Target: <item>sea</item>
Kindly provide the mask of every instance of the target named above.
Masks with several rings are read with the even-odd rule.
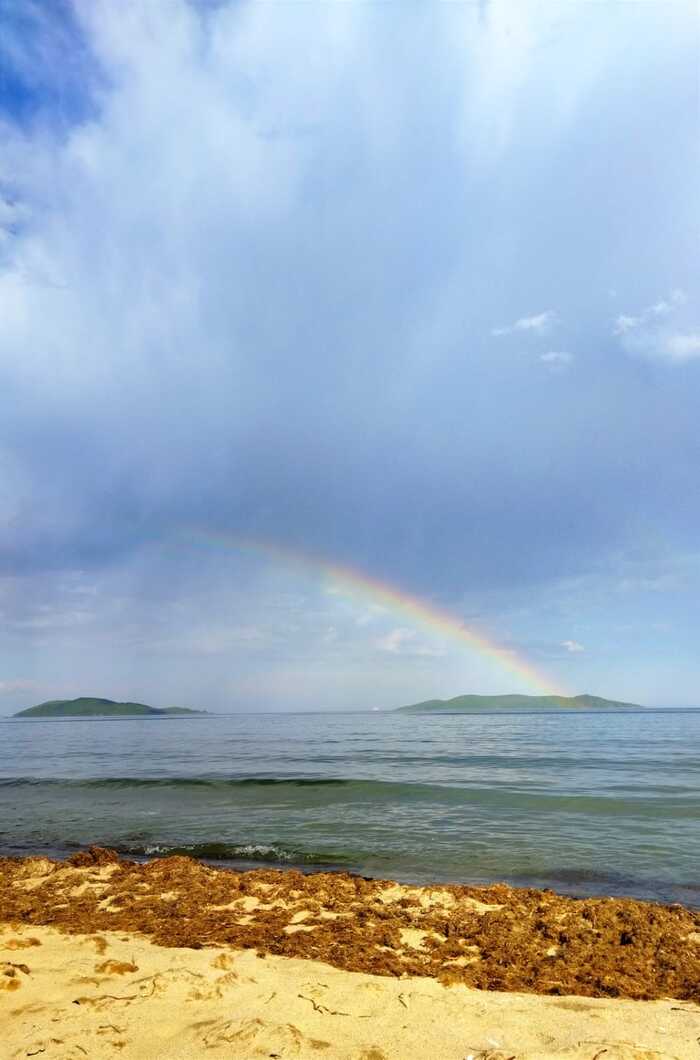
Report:
[[[93,843],[138,859],[179,853],[238,868],[295,867],[305,871],[340,871],[407,882],[507,883],[579,895],[623,895],[700,907],[700,709],[640,711],[416,714],[387,712],[241,714],[172,718],[0,720],[0,854],[66,856]]]

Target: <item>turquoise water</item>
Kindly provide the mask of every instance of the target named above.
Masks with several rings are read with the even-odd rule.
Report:
[[[66,853],[93,842],[139,856],[181,851],[243,867],[261,863],[337,869],[410,881],[506,881],[581,894],[623,894],[700,905],[700,711],[420,715],[373,713],[210,716],[204,719],[0,720],[0,854]]]

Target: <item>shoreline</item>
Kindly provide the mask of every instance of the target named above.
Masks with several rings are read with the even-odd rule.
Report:
[[[59,862],[44,858],[0,859],[0,1018],[11,1058],[42,1054],[60,1060],[88,1055],[144,1060],[157,1057],[326,1057],[358,1060],[556,1060],[683,1060],[696,1056],[700,1034],[700,915],[682,906],[661,906],[629,899],[573,899],[545,891],[451,885],[411,886],[336,873],[303,874],[290,869],[237,872],[178,856],[135,863],[98,847]]]
[[[546,879],[544,873],[527,877],[471,874],[461,879],[458,871],[441,873],[439,867],[429,874],[419,871],[411,872],[365,864],[361,858],[353,862],[347,856],[306,852],[276,845],[259,844],[257,848],[269,848],[269,856],[251,852],[257,845],[253,843],[225,844],[203,842],[190,844],[164,843],[123,844],[101,840],[93,846],[111,850],[121,859],[139,864],[175,857],[186,857],[211,868],[244,873],[256,871],[298,872],[304,875],[348,875],[378,882],[390,881],[410,888],[463,886],[480,889],[504,885],[515,892],[532,890],[551,892],[576,900],[612,898],[660,906],[679,905],[700,914],[700,884],[672,883],[660,878],[639,880],[619,873],[594,873],[584,870],[563,873],[555,870]],[[63,864],[91,847],[73,842],[65,846],[55,845],[10,846],[0,847],[0,861],[39,858]]]
[[[97,930],[137,932],[160,945],[194,948],[210,944],[223,944],[275,955],[319,959],[344,970],[383,975],[422,975],[481,989],[649,1000],[668,996],[700,1003],[700,911],[677,904],[665,905],[628,898],[575,898],[546,890],[514,888],[500,882],[485,887],[456,884],[411,885],[337,872],[302,872],[295,869],[260,868],[243,871],[215,866],[181,855],[136,862],[104,848],[93,847],[60,861],[42,857],[0,858],[0,922],[53,927],[76,935]]]

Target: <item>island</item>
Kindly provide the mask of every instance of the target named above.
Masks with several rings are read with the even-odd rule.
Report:
[[[202,716],[208,712],[179,707],[157,708],[136,702],[118,702],[107,698],[87,697],[80,697],[70,700],[51,700],[23,710],[12,716],[19,718],[45,718],[92,717],[108,718],[113,717],[149,717]]]
[[[622,701],[610,700],[602,697],[586,694],[571,697],[552,695],[539,696],[519,694],[491,695],[466,694],[446,700],[433,699],[394,709],[399,711],[417,713],[476,713],[502,710],[507,711],[530,710],[536,711],[549,710],[557,711],[564,710],[641,710],[650,709],[641,705]]]

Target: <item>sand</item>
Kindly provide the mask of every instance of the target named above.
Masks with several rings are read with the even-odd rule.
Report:
[[[413,888],[344,876],[263,871],[243,874],[207,867],[180,857],[138,866],[98,851],[63,864],[40,859],[0,860],[0,1059],[35,1056],[64,1060],[81,1057],[168,1058],[346,1058],[354,1060],[634,1060],[700,1060],[699,932],[696,914],[684,909],[602,899],[577,902],[544,892],[453,887]],[[499,972],[483,949],[501,929],[513,957]],[[576,939],[576,915],[584,925],[597,922],[598,942],[589,940],[586,963]],[[572,941],[550,942],[551,922]],[[674,1000],[661,989],[666,980],[678,985]],[[491,978],[490,989],[475,989],[473,982]],[[520,989],[503,989],[503,983],[520,979]],[[632,970],[626,973],[616,951],[623,953]],[[623,939],[616,921],[624,914]],[[614,946],[610,917],[618,934]]]

